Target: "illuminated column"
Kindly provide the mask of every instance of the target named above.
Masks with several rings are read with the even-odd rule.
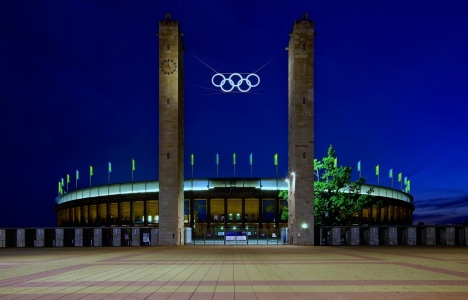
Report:
[[[183,147],[184,105],[183,72],[183,42],[178,21],[172,20],[170,15],[166,13],[166,19],[159,22],[159,140],[159,245],[182,245],[184,241],[184,196]]]
[[[304,14],[302,20],[295,21],[292,33],[290,35],[288,49],[288,167],[290,175],[291,185],[289,200],[289,216],[288,220],[290,243],[298,245],[314,245],[314,211],[313,167],[314,145],[314,51],[314,26],[313,21],[307,19],[307,14]]]

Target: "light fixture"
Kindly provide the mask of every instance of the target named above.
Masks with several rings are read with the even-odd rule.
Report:
[[[304,224],[303,222],[302,227],[304,229],[308,228],[308,226],[305,222]]]

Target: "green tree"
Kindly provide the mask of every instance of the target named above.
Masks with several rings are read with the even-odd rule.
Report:
[[[283,221],[287,221],[288,219],[288,213],[289,211],[287,206],[284,206],[282,210],[281,220]],[[281,199],[288,199],[288,191],[286,190],[282,190],[281,192],[280,190],[279,197]]]
[[[367,193],[361,194],[362,185],[366,182],[364,178],[360,178],[356,181],[351,181],[352,167],[337,166],[336,161],[336,153],[331,144],[328,150],[328,155],[321,160],[314,159],[314,172],[316,179],[314,182],[314,207],[315,223],[318,225],[348,225],[352,224],[354,220],[353,215],[363,209],[372,205],[373,198],[371,194],[374,188],[370,188]],[[287,200],[287,191],[281,191],[279,196]]]

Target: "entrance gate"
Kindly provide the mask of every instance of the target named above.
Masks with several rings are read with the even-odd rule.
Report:
[[[286,236],[282,237],[280,230],[258,230],[254,231],[236,230],[231,229],[221,230],[217,228],[210,229],[204,229],[202,234],[199,234],[193,237],[192,241],[194,245],[282,245],[287,243]]]

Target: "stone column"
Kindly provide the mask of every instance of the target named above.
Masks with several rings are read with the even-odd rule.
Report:
[[[314,239],[314,198],[313,179],[314,135],[314,22],[307,19],[307,14],[304,14],[302,20],[295,21],[292,33],[290,35],[288,49],[288,168],[290,175],[291,188],[289,198],[289,215],[288,223],[290,230],[290,240],[292,244],[301,245],[314,245]]]
[[[183,165],[184,159],[184,135],[184,100],[183,77],[183,41],[178,21],[174,20],[167,14],[166,19],[159,22],[159,143],[159,245],[183,245],[184,241],[184,169]]]

